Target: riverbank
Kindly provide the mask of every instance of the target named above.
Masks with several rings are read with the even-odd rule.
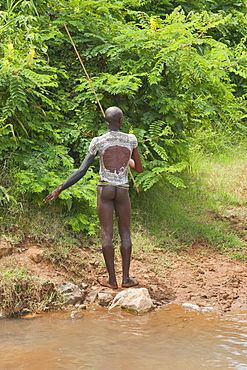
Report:
[[[147,288],[153,301],[156,306],[164,306],[170,304],[181,304],[187,303],[197,305],[202,311],[205,307],[218,314],[239,310],[247,310],[247,277],[246,262],[242,260],[232,260],[229,256],[208,250],[205,245],[198,243],[188,248],[184,248],[175,256],[169,256],[169,264],[161,265],[158,274],[154,269],[153,260],[163,261],[165,253],[160,250],[153,251],[146,260],[142,258],[133,258],[131,264],[131,276],[139,280],[139,287]],[[98,282],[106,273],[100,250],[92,250],[85,246],[71,248],[69,262],[52,260],[49,256],[49,245],[37,243],[28,238],[14,245],[1,238],[0,248],[2,256],[0,260],[0,270],[5,272],[5,279],[1,276],[0,294],[2,311],[10,315],[17,315],[30,312],[39,312],[46,310],[63,308],[65,303],[58,289],[59,284],[66,282],[73,282],[79,286],[84,285],[84,296],[81,302],[86,301],[91,291],[118,293],[122,288],[114,290],[100,286]],[[116,255],[116,269],[119,286],[121,286],[121,257]]]

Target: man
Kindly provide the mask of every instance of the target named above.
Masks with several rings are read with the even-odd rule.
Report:
[[[80,168],[76,171],[61,185],[44,199],[45,202],[52,200],[59,196],[61,191],[71,186],[84,176],[87,170],[92,163],[98,152],[100,159],[100,178],[98,184],[97,207],[102,233],[102,249],[104,258],[109,276],[109,278],[101,280],[99,283],[104,286],[114,289],[118,288],[115,272],[114,261],[114,247],[112,242],[113,234],[113,211],[115,210],[118,223],[118,228],[121,241],[120,249],[122,258],[122,287],[130,287],[138,284],[138,281],[129,277],[129,271],[132,246],[130,234],[130,228],[131,208],[128,189],[128,165],[137,172],[141,173],[143,169],[138,148],[137,138],[132,134],[126,134],[119,131],[123,123],[123,113],[121,109],[117,107],[109,107],[105,113],[105,119],[108,125],[108,129],[107,133],[101,136],[93,138],[89,147],[88,152]]]

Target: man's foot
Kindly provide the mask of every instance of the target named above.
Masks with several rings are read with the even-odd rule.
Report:
[[[128,288],[134,286],[138,285],[140,283],[136,280],[131,278],[129,278],[124,282],[122,283],[122,287]]]
[[[112,289],[118,289],[118,287],[117,283],[113,285],[111,285],[107,279],[103,279],[99,281],[99,284],[105,287],[108,287]]]

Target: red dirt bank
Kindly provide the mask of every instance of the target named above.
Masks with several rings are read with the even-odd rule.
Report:
[[[237,310],[247,310],[247,277],[246,262],[242,261],[232,261],[227,256],[206,251],[198,248],[195,249],[185,251],[178,256],[170,259],[169,267],[160,268],[163,277],[158,276],[152,269],[150,262],[133,259],[131,265],[131,275],[139,280],[140,286],[148,289],[151,296],[158,305],[164,305],[170,303],[180,304],[187,303],[195,304],[202,308],[205,307],[211,307],[215,313],[222,313]],[[41,245],[35,245],[29,241],[12,247],[11,255],[5,255],[0,260],[0,267],[15,265],[24,266],[31,274],[56,283],[75,280],[88,283],[87,293],[91,290],[92,286],[98,286],[101,291],[109,291],[108,288],[99,287],[98,281],[105,273],[105,268],[101,267],[97,259],[100,255],[95,260],[95,253],[87,249],[78,248],[72,253],[76,255],[74,263],[64,264],[51,263],[51,261],[45,257],[44,251],[45,247]],[[76,276],[75,264],[81,258],[88,262],[84,266],[83,276]],[[117,257],[116,267],[118,282],[121,282],[121,261]],[[113,293],[115,293],[121,290],[120,288]]]

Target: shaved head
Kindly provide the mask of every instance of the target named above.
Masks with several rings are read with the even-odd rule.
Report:
[[[123,113],[121,109],[117,107],[113,106],[114,107],[109,107],[105,112],[105,120],[109,123],[107,124],[114,123],[119,123],[121,119],[122,122],[123,120]]]

